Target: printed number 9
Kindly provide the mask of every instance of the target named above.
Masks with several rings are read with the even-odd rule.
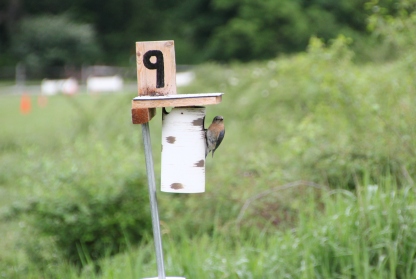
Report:
[[[145,67],[152,70],[156,68],[156,88],[161,88],[165,86],[164,81],[164,64],[163,53],[159,50],[150,50],[145,53],[143,57],[143,62]],[[154,63],[151,62],[150,59],[153,56],[157,57],[156,58],[156,62]]]

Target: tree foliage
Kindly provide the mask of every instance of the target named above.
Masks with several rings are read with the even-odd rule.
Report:
[[[172,39],[176,41],[177,62],[181,64],[202,62],[208,60],[226,61],[235,60],[247,61],[271,58],[279,54],[305,50],[310,37],[315,36],[327,40],[334,38],[339,34],[365,41],[370,37],[367,26],[367,18],[378,9],[382,9],[385,15],[396,15],[403,11],[402,6],[406,6],[406,11],[414,10],[414,0],[372,0],[368,2],[361,0],[281,0],[277,1],[271,0],[258,1],[250,0],[185,0],[180,2],[171,0],[64,0],[60,1],[40,0],[7,0],[6,4],[1,4],[8,16],[0,16],[0,27],[1,49],[11,52],[11,37],[17,37],[25,30],[18,28],[19,21],[24,21],[28,17],[50,14],[55,15],[66,14],[69,21],[90,25],[97,33],[97,41],[103,52],[95,60],[111,64],[126,64],[134,62],[134,41],[163,40]]]
[[[83,63],[93,62],[95,57],[98,57],[99,52],[99,48],[95,40],[95,35],[94,31],[90,25],[72,22],[66,15],[60,15],[58,16],[39,16],[22,20],[20,30],[13,39],[13,49],[16,54],[24,63],[30,67],[41,69],[48,67],[71,65],[80,65]]]

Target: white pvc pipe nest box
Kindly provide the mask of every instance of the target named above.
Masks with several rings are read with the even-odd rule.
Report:
[[[205,150],[206,146],[204,126],[205,107],[175,107],[169,113],[163,112],[162,129],[162,140],[161,189],[164,192],[181,193],[200,193],[205,192]]]

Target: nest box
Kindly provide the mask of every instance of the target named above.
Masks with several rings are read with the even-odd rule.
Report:
[[[199,193],[205,191],[205,150],[206,146],[204,122],[205,114],[205,106],[221,103],[223,93],[177,94],[176,89],[176,67],[174,45],[174,41],[155,41],[151,42],[136,42],[136,48],[138,91],[138,96],[132,100],[132,124],[143,124],[148,122],[156,115],[156,108],[162,108],[162,137],[161,190],[165,192],[184,193]],[[167,112],[166,107],[172,107],[171,111]]]

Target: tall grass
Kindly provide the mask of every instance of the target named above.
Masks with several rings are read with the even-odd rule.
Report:
[[[414,240],[416,230],[415,191],[410,187],[400,188],[393,182],[387,180],[379,185],[367,185],[359,188],[357,195],[346,190],[335,190],[325,191],[318,203],[312,199],[299,210],[299,218],[292,229],[260,231],[256,229],[241,232],[236,228],[224,231],[216,231],[214,235],[198,234],[191,237],[185,232],[171,232],[164,235],[164,247],[166,271],[169,276],[184,276],[188,278],[342,278],[412,278],[416,275],[415,264],[416,246]],[[104,260],[102,272],[99,276],[87,268],[80,275],[72,274],[61,278],[142,278],[156,275],[156,266],[152,243],[150,242],[124,254]]]

